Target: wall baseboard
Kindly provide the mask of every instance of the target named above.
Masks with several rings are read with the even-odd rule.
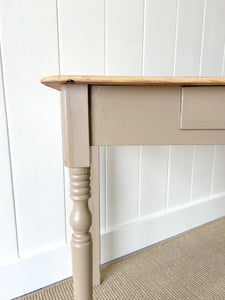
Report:
[[[101,238],[101,262],[102,264],[141,249],[159,242],[196,227],[225,216],[225,193],[197,202],[195,202],[186,207],[177,208],[166,213],[147,218],[142,219],[138,221],[124,226],[120,228],[107,233],[104,233]]]
[[[20,259],[0,268],[0,300],[8,300],[31,292],[54,283],[69,277],[72,276],[71,256],[70,251],[70,244],[65,244],[53,249],[49,249],[49,251],[39,254],[34,254],[30,257]]]

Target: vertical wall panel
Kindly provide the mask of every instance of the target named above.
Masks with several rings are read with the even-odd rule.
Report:
[[[225,0],[206,0],[206,9],[205,20],[204,33],[202,55],[202,59],[201,76],[221,76],[223,60],[224,51],[225,35],[224,24]]]
[[[200,58],[202,37],[203,25],[204,4],[204,0],[185,0],[179,1],[179,8],[178,13],[177,34],[176,53],[175,76],[199,76]]]
[[[177,31],[176,42],[174,72],[174,76],[198,76],[199,74],[203,29],[204,9],[204,0],[198,1],[190,0],[192,1],[182,1],[178,0]],[[176,147],[172,146],[171,157],[168,196],[168,208],[175,208],[175,207],[183,204],[187,204],[190,200],[192,174],[194,163],[198,164],[198,155],[193,163],[193,158],[193,146],[181,147]]]
[[[106,29],[105,39],[106,51],[105,55],[106,63],[106,75],[142,75],[142,69],[143,15],[143,0],[119,0],[106,0],[106,17],[105,15]],[[138,217],[139,167],[139,161],[140,147],[106,147],[106,162],[107,166],[106,171],[106,231],[107,231],[127,223],[135,221]]]
[[[214,146],[195,146],[194,157],[193,173],[192,186],[191,200],[194,201],[200,200],[202,198],[206,197],[210,197],[212,176],[213,166]]]
[[[168,200],[168,207],[169,209],[181,206],[189,203],[190,197],[190,192],[192,172],[193,147],[194,146],[171,146],[171,158],[169,174]]]
[[[176,0],[150,0],[146,2],[145,20],[144,39],[144,76],[169,76],[173,75],[174,55],[175,38],[176,28]]]
[[[117,147],[109,146],[107,149],[107,213],[106,217],[107,227],[107,231],[122,225],[136,220],[138,216],[138,188],[139,170],[138,172],[139,164],[139,147],[137,146],[128,147],[126,146]]]
[[[145,216],[164,211],[166,206],[167,185],[168,169],[168,146],[146,146],[142,147],[141,154],[141,171],[140,194],[140,198],[141,216]]]
[[[4,100],[4,93],[2,76],[1,55],[0,56],[0,238],[1,242],[0,253],[0,262],[11,257],[17,257],[16,231],[16,225],[13,202],[12,187],[10,167],[9,153],[8,142],[6,116]]]
[[[61,74],[95,75],[104,74],[104,0],[94,0],[96,1],[88,0],[66,0],[68,1],[60,0],[58,2],[59,26],[60,56]]]
[[[219,146],[216,146],[216,153],[214,170],[213,179],[212,193],[215,194],[219,193],[223,193],[225,190],[225,146],[223,145]]]
[[[1,25],[3,69],[5,86],[6,104],[8,113],[9,133],[11,149],[13,177],[18,230],[19,246],[21,255],[52,243],[62,243],[65,239],[63,179],[61,135],[59,94],[40,85],[40,78],[48,74],[57,74],[58,70],[57,36],[56,19],[56,6],[54,0],[46,1],[35,1],[31,2],[27,0],[15,1],[0,1],[0,15]]]
[[[106,0],[106,49],[106,75],[142,75],[142,58],[143,26],[143,0]]]

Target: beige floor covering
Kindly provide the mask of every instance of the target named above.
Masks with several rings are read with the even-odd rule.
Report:
[[[111,299],[119,299],[123,300],[138,299],[144,300],[151,299],[177,299],[225,300],[225,218],[218,220],[168,240],[116,261],[103,267],[101,275],[103,280],[102,285],[94,288],[94,299],[104,300]],[[69,279],[64,281],[23,297],[16,298],[22,300],[73,300],[72,280]]]

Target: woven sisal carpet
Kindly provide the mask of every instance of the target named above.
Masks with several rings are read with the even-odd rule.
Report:
[[[183,300],[188,299],[217,300],[225,300],[225,218],[218,220],[176,237],[123,258],[105,266],[102,269],[102,285],[94,288],[94,299],[99,300],[115,299],[122,300],[139,299],[143,300],[152,299],[156,300],[177,299]],[[18,299],[25,300],[73,300],[72,280],[69,279]]]

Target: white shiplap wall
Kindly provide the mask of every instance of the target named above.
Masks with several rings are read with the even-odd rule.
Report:
[[[82,0],[66,0],[32,1],[0,0],[0,40],[1,46],[0,95],[0,238],[2,242],[0,249],[0,300],[10,299],[65,278],[71,275],[71,268],[69,244],[71,231],[68,220],[71,204],[68,194],[68,175],[62,163],[61,125],[58,93],[40,85],[39,81],[44,75],[55,74],[79,74],[185,76],[222,76],[225,72],[224,60],[225,56],[225,0]],[[225,215],[225,146],[171,146],[101,147],[101,208],[102,262],[108,261],[214,219]]]

